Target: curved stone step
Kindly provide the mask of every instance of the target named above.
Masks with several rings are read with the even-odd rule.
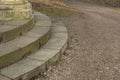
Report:
[[[52,27],[52,36],[50,40],[39,50],[33,54],[32,54],[25,58],[21,60],[16,63],[5,68],[1,69],[1,73],[0,74],[3,75],[5,75],[0,78],[0,79],[5,78],[7,78],[7,80],[28,80],[41,73],[45,71],[48,67],[57,62],[59,62],[60,59],[67,46],[67,42],[68,36],[67,31],[65,27],[57,24],[56,26]]]
[[[43,20],[37,20],[36,23],[35,27],[31,30],[29,32],[25,33],[21,36],[11,41],[4,43],[0,45],[0,68],[1,68],[8,65],[13,63],[19,60],[25,56],[36,51],[37,50],[44,44],[47,42],[51,35],[51,21],[50,19],[47,19]]]
[[[19,36],[23,33],[31,29],[32,27],[33,29],[34,23],[34,19],[32,18],[33,19],[25,20],[15,20],[3,22],[0,23],[0,43],[3,43],[14,39]]]
[[[34,12],[34,17],[29,20],[15,20],[4,22],[0,22],[0,43],[4,43],[14,39],[18,37],[24,33],[28,32],[30,30],[34,27],[35,23],[35,20],[38,21],[40,21],[39,25],[41,22],[41,25],[44,25],[44,27],[46,22],[44,21],[50,21],[49,17],[43,14],[38,12]],[[48,25],[47,23],[46,25]],[[35,16],[35,19],[34,18]]]

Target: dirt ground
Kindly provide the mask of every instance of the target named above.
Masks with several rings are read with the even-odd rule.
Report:
[[[68,48],[65,53],[61,61],[58,65],[51,68],[36,80],[120,80],[120,11],[118,10],[116,10],[105,7],[94,5],[89,4],[80,2],[73,1],[69,3],[81,9],[80,12],[77,13],[77,12],[69,16],[65,17],[56,18],[56,20],[59,20],[63,22],[66,26],[68,30],[69,34],[69,44]]]

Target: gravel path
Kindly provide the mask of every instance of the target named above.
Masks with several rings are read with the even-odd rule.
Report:
[[[120,11],[115,10],[104,7],[78,2],[69,2],[73,5],[77,5],[75,6],[81,9],[79,13],[76,13],[71,15],[67,17],[57,18],[57,20],[61,20],[67,27],[69,34],[69,46],[65,53],[65,54],[62,60],[59,65],[55,66],[46,73],[41,77],[37,80],[120,80]]]

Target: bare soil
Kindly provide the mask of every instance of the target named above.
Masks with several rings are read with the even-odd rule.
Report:
[[[54,20],[59,20],[63,22],[66,26],[68,30],[69,34],[69,44],[68,48],[65,53],[60,63],[56,66],[54,66],[37,79],[35,80],[120,80],[120,12],[119,10],[115,10],[108,8],[100,6],[83,3],[81,2],[71,1],[70,4],[72,5],[74,5],[78,8],[80,8],[80,11],[66,17],[59,17]]]

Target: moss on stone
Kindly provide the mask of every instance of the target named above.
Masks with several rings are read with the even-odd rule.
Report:
[[[37,7],[35,6],[32,8],[43,13],[49,16],[66,16],[72,13],[72,11],[68,9],[63,8],[59,8],[51,6],[43,6]]]

